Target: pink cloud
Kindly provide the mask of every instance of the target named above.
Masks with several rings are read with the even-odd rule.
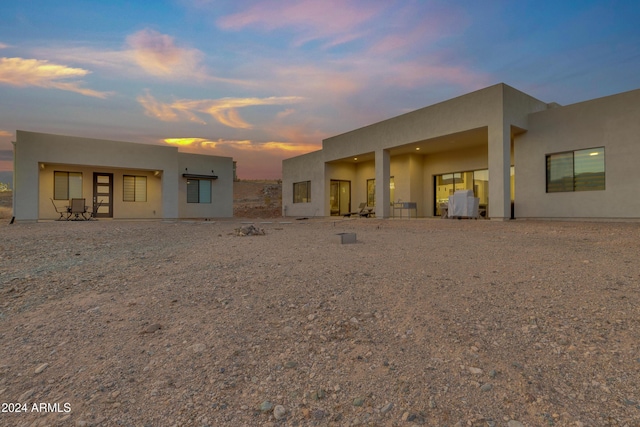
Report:
[[[47,60],[27,59],[17,57],[15,58],[0,58],[0,83],[21,87],[33,86],[47,88],[51,88],[69,91],[92,97],[105,98],[110,94],[107,92],[101,92],[81,87],[82,82],[76,80],[87,75],[90,71],[79,68],[73,68],[62,65],[51,63]]]
[[[382,10],[385,2],[348,2],[341,0],[326,0],[321,2],[314,0],[271,0],[258,3],[241,12],[222,18],[217,22],[222,29],[237,30],[249,27],[263,28],[269,31],[280,28],[292,28],[300,34],[294,45],[301,45],[309,41],[320,39],[329,39],[348,41],[361,37],[367,33],[360,31],[354,34],[354,29],[363,25]],[[335,41],[329,45],[336,45]]]
[[[113,50],[97,49],[85,46],[69,46],[38,48],[33,50],[40,56],[54,58],[59,61],[91,65],[92,68],[105,70],[111,75],[121,75],[127,78],[136,77],[148,78],[149,75],[165,80],[197,82],[214,82],[247,87],[252,86],[252,82],[231,78],[219,77],[206,68],[202,63],[204,55],[201,51],[191,48],[178,46],[173,37],[146,28],[127,37],[127,44],[122,50]]]
[[[452,84],[459,86],[468,90],[473,90],[489,83],[489,77],[484,74],[476,72],[463,66],[455,65],[446,65],[433,61],[424,60],[422,61],[408,62],[391,65],[388,70],[388,76],[384,78],[386,84],[397,87],[410,88],[418,86],[441,83]]]
[[[193,76],[198,74],[202,53],[195,49],[179,47],[175,44],[173,37],[146,28],[127,37],[127,42],[133,50],[133,56],[138,65],[150,74],[157,76],[173,76],[186,73]]]
[[[202,113],[207,114],[223,125],[234,128],[245,129],[252,128],[252,125],[244,121],[240,116],[237,109],[254,106],[277,105],[284,105],[301,102],[304,98],[291,96],[287,97],[276,97],[258,98],[254,97],[242,98],[229,98],[194,100],[177,100],[170,103],[161,103],[148,93],[138,97],[138,102],[143,106],[146,115],[164,121],[173,121],[186,120],[206,124],[196,113]]]

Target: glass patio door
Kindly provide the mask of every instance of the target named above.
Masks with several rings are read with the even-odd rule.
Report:
[[[330,215],[335,216],[344,215],[351,212],[350,195],[350,181],[331,180],[330,185]]]

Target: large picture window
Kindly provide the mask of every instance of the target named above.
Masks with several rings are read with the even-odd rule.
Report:
[[[590,191],[601,190],[605,190],[605,170],[604,147],[580,150],[551,154],[546,156],[546,193],[557,192]]]
[[[311,181],[305,181],[303,182],[293,183],[293,203],[311,203]]]
[[[147,177],[143,176],[132,176],[125,175],[123,178],[123,201],[138,202],[147,202]]]
[[[76,172],[54,171],[54,200],[69,200],[73,198],[82,198],[82,172]]]
[[[187,179],[187,203],[211,203],[211,180],[205,179]]]

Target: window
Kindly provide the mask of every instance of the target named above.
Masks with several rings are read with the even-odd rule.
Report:
[[[125,175],[123,178],[123,201],[138,202],[147,202],[147,177],[143,176],[132,176]]]
[[[552,154],[546,156],[546,193],[557,192],[590,191],[601,190],[605,190],[605,178],[604,147],[588,149]]]
[[[311,203],[311,181],[305,181],[303,182],[293,183],[293,203]]]
[[[187,203],[211,203],[211,180],[203,179],[187,179]]]
[[[368,179],[367,182],[367,206],[370,207],[375,207],[375,179]]]
[[[82,173],[78,172],[70,172],[54,171],[54,200],[68,200],[74,198],[82,198]]]

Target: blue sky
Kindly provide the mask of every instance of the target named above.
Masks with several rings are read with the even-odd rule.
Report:
[[[640,88],[640,2],[636,1],[418,0],[284,0],[270,1],[228,0],[120,1],[67,0],[63,2],[26,0],[0,3],[0,172],[10,170],[15,129],[156,144],[180,145],[182,151],[230,156],[238,161],[238,176],[243,179],[280,178],[282,159],[320,149],[322,139],[503,81],[543,101],[567,104]]]

